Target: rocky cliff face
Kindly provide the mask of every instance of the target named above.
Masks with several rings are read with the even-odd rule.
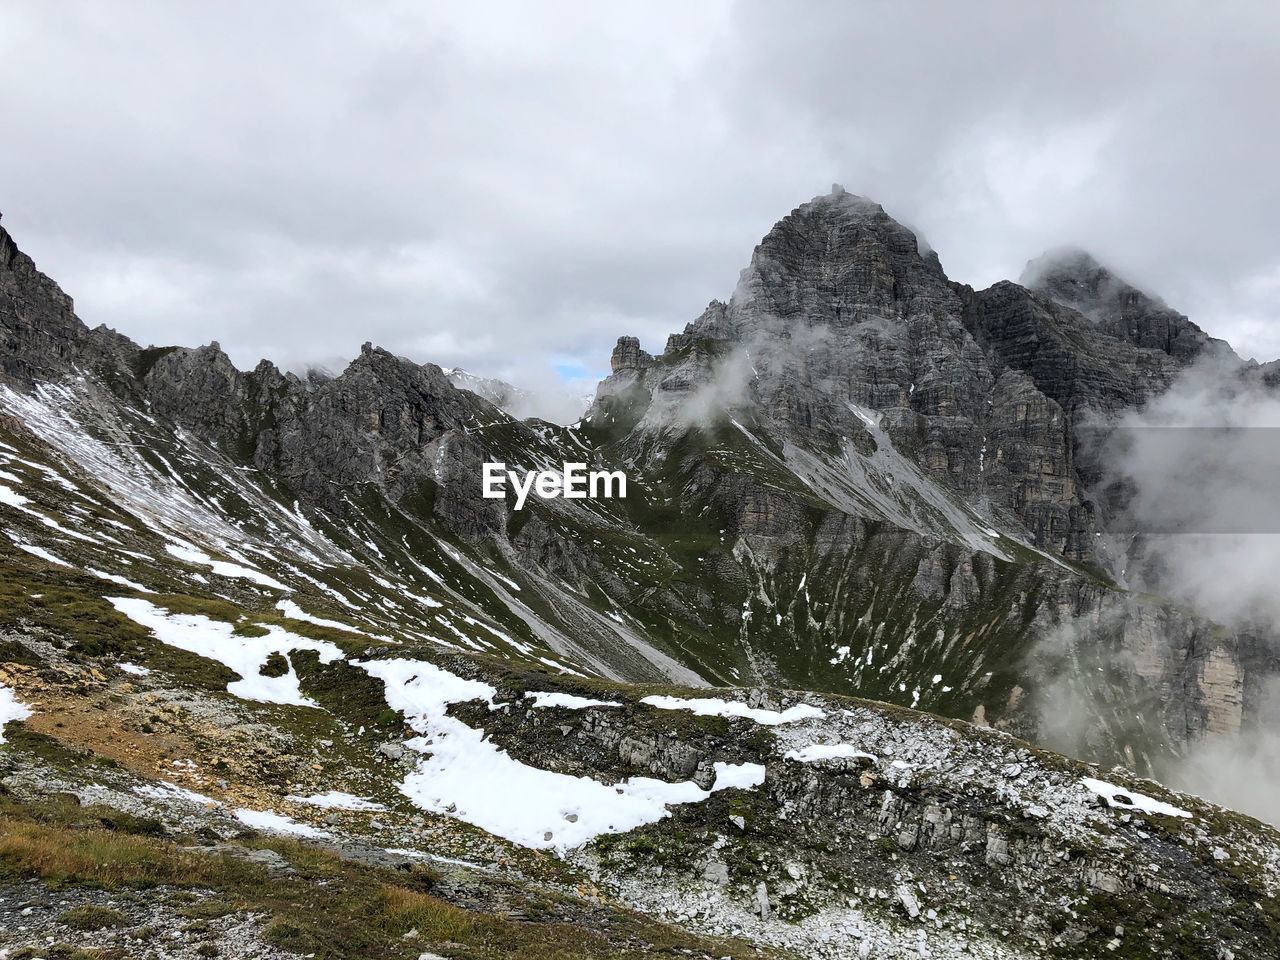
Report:
[[[0,336],[4,337],[0,350],[0,368],[6,377],[28,384],[39,378],[59,377],[70,371],[73,364],[87,354],[93,355],[96,343],[107,334],[88,330],[75,315],[73,301],[55,282],[38,271],[30,257],[21,251],[7,231],[0,227]]]
[[[249,374],[238,372],[216,343],[196,350],[177,349],[160,358],[145,376],[144,387],[158,412],[241,454],[256,467],[288,478],[312,496],[323,496],[332,486],[374,481],[403,490],[403,484],[432,475],[436,441],[478,415],[502,416],[452,385],[437,365],[418,365],[366,344],[360,356],[338,377],[318,383],[306,383],[265,361]]]
[[[1085,414],[1111,414],[1141,405],[1152,391],[1164,390],[1180,368],[1180,357],[1103,334],[1076,311],[1010,282],[979,292],[948,282],[934,252],[921,253],[914,235],[869,201],[836,190],[793,211],[760,243],[729,304],[713,304],[681,334],[673,335],[656,365],[632,340],[621,340],[613,359],[614,377],[601,388],[605,398],[639,387],[648,393],[657,422],[687,401],[697,416],[708,403],[765,417],[787,441],[826,450],[866,433],[865,411],[875,411],[893,441],[935,480],[986,510],[1012,513],[1037,545],[1078,560],[1092,560],[1092,515],[1080,484],[1072,426]],[[1193,340],[1194,326],[1180,328]]]
[[[5,369],[18,396],[84,369],[71,404],[91,437],[157,439],[144,416],[177,433],[164,461],[180,475],[203,457],[199,496],[231,471],[251,470],[265,500],[323,517],[348,557],[371,557],[384,582],[418,593],[435,589],[436,566],[449,566],[464,610],[518,643],[570,656],[610,678],[769,683],[867,696],[1002,725],[1028,736],[1059,736],[1043,722],[1063,690],[1076,684],[1081,715],[1061,742],[1087,755],[1142,767],[1211,729],[1239,727],[1255,707],[1239,690],[1257,688],[1273,662],[1264,639],[1248,645],[1158,601],[1129,602],[1094,565],[1098,516],[1086,493],[1097,474],[1078,448],[1076,423],[1132,409],[1165,388],[1198,352],[1217,348],[1197,327],[1079,255],[1037,262],[1031,288],[1007,282],[978,292],[948,280],[936,256],[876,204],[838,189],[793,210],[760,242],[729,301],[712,303],[656,356],[622,336],[592,412],[579,428],[518,421],[432,364],[421,366],[368,345],[340,376],[299,378],[267,363],[239,372],[219,347],[142,349],[111,333],[83,329],[65,296],[6,240]],[[523,511],[479,496],[481,464],[491,460],[528,470],[567,458],[629,472],[632,496],[613,502],[532,501]],[[1115,720],[1115,691],[1164,706],[1136,725]],[[1101,687],[1088,674],[1101,650],[1116,676]]]

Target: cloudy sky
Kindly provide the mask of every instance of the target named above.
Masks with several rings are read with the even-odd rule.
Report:
[[[0,11],[0,211],[19,244],[74,297],[83,320],[111,325],[144,344],[219,340],[241,367],[266,356],[294,369],[316,361],[338,367],[368,339],[408,356],[541,385],[604,369],[616,336],[636,333],[651,350],[733,286],[755,243],[782,214],[838,181],[924,233],[952,278],[978,286],[1018,276],[1025,261],[1051,246],[1077,243],[1259,360],[1280,357],[1280,5],[1260,3],[766,3],[485,3],[59,2],[8,0]]]

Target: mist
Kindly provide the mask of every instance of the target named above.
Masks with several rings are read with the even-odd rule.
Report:
[[[1121,417],[1100,450],[1106,484],[1126,494],[1116,513],[1103,519],[1115,557],[1112,572],[1130,590],[1160,592],[1225,625],[1275,628],[1280,622],[1280,599],[1275,572],[1280,566],[1280,499],[1275,496],[1276,477],[1280,477],[1280,392],[1266,383],[1257,367],[1210,357],[1197,363],[1144,408]]]
[[[552,370],[535,369],[520,371],[513,379],[512,384],[518,391],[512,402],[506,407],[507,412],[519,419],[536,418],[560,425],[569,425],[581,419],[593,401],[598,380],[588,377],[559,378]]]
[[[1116,581],[1130,592],[1113,600],[1094,622],[1068,622],[1042,642],[1038,655],[1060,668],[1040,697],[1045,744],[1076,755],[1088,752],[1088,737],[1107,707],[1088,698],[1091,674],[1132,672],[1134,631],[1148,630],[1167,650],[1178,647],[1164,631],[1174,629],[1169,619],[1148,616],[1143,624],[1134,621],[1143,594],[1157,594],[1188,611],[1233,631],[1228,638],[1206,624],[1203,642],[1243,660],[1242,643],[1258,649],[1248,655],[1268,660],[1280,654],[1280,598],[1275,571],[1280,570],[1280,501],[1274,490],[1280,471],[1280,390],[1267,382],[1266,369],[1221,354],[1203,358],[1178,377],[1165,392],[1106,426],[1082,431],[1101,467],[1102,481],[1092,493],[1101,505],[1099,550]],[[1245,705],[1239,730],[1213,729],[1180,749],[1156,754],[1150,774],[1167,784],[1280,825],[1280,681],[1256,685],[1243,666],[1234,691]],[[1123,704],[1129,715],[1161,716],[1161,702]]]
[[[1280,684],[1274,681],[1268,685],[1265,696],[1268,714],[1254,727],[1243,730],[1238,734],[1213,736],[1191,745],[1188,754],[1162,768],[1157,768],[1156,775],[1171,787],[1206,798],[1280,827],[1280,718],[1274,715],[1276,704],[1280,702]]]

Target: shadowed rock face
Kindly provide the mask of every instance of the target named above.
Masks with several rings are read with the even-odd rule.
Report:
[[[146,386],[159,412],[199,429],[221,442],[241,445],[255,466],[298,480],[309,489],[320,490],[325,483],[349,484],[377,480],[388,482],[431,472],[422,460],[431,444],[447,432],[458,430],[484,402],[453,387],[438,366],[415,364],[368,344],[340,376],[317,384],[307,384],[264,361],[250,374],[239,373],[216,344],[194,350],[176,350],[159,360],[146,376]]]
[[[1084,662],[1077,649],[1106,649],[1124,690],[1091,682],[1074,691],[1092,717],[1071,734],[1081,752],[1142,767],[1173,744],[1247,722],[1261,677],[1274,667],[1264,638],[1246,644],[1156,600],[1122,601],[1093,564],[1097,517],[1086,493],[1097,471],[1082,461],[1074,428],[1083,417],[1109,417],[1144,404],[1201,352],[1229,350],[1182,316],[1119,281],[1083,254],[1036,261],[1025,286],[1004,281],[980,292],[948,280],[936,255],[878,205],[839,189],[794,209],[761,240],[728,302],[715,301],[653,356],[633,337],[621,337],[592,411],[579,429],[514,419],[431,364],[420,365],[368,345],[340,376],[299,378],[266,362],[239,372],[219,347],[142,349],[110,331],[84,329],[65,295],[0,233],[0,363],[7,379],[21,389],[86,372],[97,386],[99,405],[149,412],[168,430],[188,430],[238,466],[269,477],[275,497],[321,509],[339,521],[373,514],[404,547],[407,529],[442,539],[480,566],[523,583],[521,616],[604,673],[624,679],[767,683],[873,697],[966,718],[978,715],[1032,737],[1059,687],[1054,671]],[[516,514],[510,502],[480,498],[481,464],[491,460],[528,470],[567,459],[628,472],[631,496],[615,502],[538,501]],[[1135,727],[1114,725],[1110,704],[1123,695],[1162,704]],[[1073,646],[1061,657],[1033,656],[1044,639],[1069,625]]]
[[[91,331],[75,316],[73,300],[53,281],[38,270],[29,256],[22,252],[5,229],[0,226],[0,369],[6,377],[28,385],[38,379],[57,377],[69,372],[76,361],[99,361],[123,345],[137,348],[104,327]]]

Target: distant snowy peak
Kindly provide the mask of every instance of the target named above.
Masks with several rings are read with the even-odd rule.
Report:
[[[508,382],[495,378],[482,377],[471,373],[460,367],[444,370],[445,377],[457,388],[470,391],[502,409],[509,414],[518,418],[522,418],[529,415],[529,409],[534,399],[532,394]]]

